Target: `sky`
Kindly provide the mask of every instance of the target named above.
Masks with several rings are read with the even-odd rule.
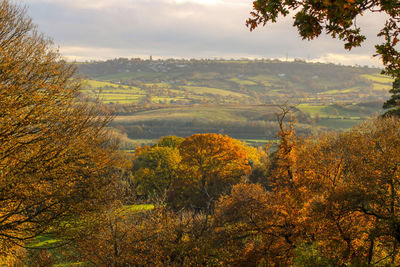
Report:
[[[27,6],[28,14],[39,27],[40,31],[52,38],[63,56],[70,60],[82,61],[91,60],[102,60],[120,57],[129,58],[147,58],[151,55],[154,59],[179,58],[236,58],[265,58],[292,59],[299,58],[311,61],[338,63],[348,65],[359,65],[380,66],[379,58],[371,57],[375,52],[374,45],[380,41],[375,36],[384,23],[384,18],[378,14],[367,14],[357,20],[368,40],[362,46],[346,53],[340,40],[333,40],[328,36],[322,36],[316,40],[308,41],[301,39],[293,25],[293,19],[289,16],[278,21],[250,32],[245,23],[252,9],[252,0],[19,0]]]

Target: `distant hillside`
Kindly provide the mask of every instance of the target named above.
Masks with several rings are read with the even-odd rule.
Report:
[[[298,114],[302,119],[301,124],[302,132],[336,129],[345,129],[375,114],[382,113],[381,104],[390,97],[388,91],[391,87],[391,79],[379,74],[380,70],[375,68],[342,66],[333,64],[307,63],[303,61],[285,62],[274,60],[174,60],[155,61],[135,59],[116,59],[100,62],[80,63],[78,67],[85,80],[83,93],[88,96],[98,98],[118,115],[113,125],[135,139],[156,138],[170,134],[185,136],[198,132],[219,132],[228,134],[236,138],[251,139],[273,138],[275,116],[269,105],[280,105],[285,103],[298,104]],[[258,119],[251,115],[252,112],[258,114]]]
[[[289,99],[301,103],[319,103],[350,102],[357,103],[367,101],[388,99],[391,79],[384,76],[379,75],[380,70],[375,68],[342,66],[333,64],[307,63],[303,61],[286,62],[266,60],[260,61],[189,60],[144,61],[136,59],[116,59],[103,62],[93,62],[78,65],[80,71],[89,81],[87,87],[87,93],[98,94],[100,90],[105,102],[121,103],[142,102],[168,104],[218,103],[228,104],[266,104],[283,103]],[[93,80],[105,83],[94,83]]]

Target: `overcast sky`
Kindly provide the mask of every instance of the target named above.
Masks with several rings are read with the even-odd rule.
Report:
[[[71,60],[79,61],[105,59],[120,57],[138,57],[147,58],[151,55],[155,58],[271,58],[300,58],[309,60],[347,64],[372,65],[379,66],[379,60],[371,56],[375,51],[373,45],[378,41],[376,34],[383,25],[383,18],[373,14],[366,15],[358,20],[357,24],[362,26],[368,40],[361,48],[354,49],[351,53],[345,52],[342,43],[327,36],[320,37],[318,40],[308,41],[301,40],[295,28],[292,27],[292,18],[288,17],[266,27],[261,27],[252,32],[244,25],[252,6],[252,1],[248,0],[20,0],[28,6],[28,12],[41,31],[52,38],[64,56]]]

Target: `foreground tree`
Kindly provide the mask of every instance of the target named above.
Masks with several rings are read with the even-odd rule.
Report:
[[[233,187],[231,194],[220,199],[216,206],[214,235],[218,241],[215,245],[221,261],[231,265],[288,265],[309,262],[322,266],[358,266],[375,264],[390,265],[398,265],[400,260],[399,249],[399,177],[399,120],[392,118],[380,119],[366,123],[343,134],[331,133],[301,141],[295,139],[290,128],[281,128],[281,144],[270,167],[268,179],[271,189],[267,191],[259,185],[249,184],[239,184]]]
[[[68,258],[74,262],[83,262],[90,263],[95,266],[111,266],[115,267],[128,266],[214,266],[216,262],[209,262],[211,248],[208,242],[209,229],[205,229],[206,223],[205,216],[194,216],[192,212],[183,212],[177,213],[170,211],[165,207],[159,207],[149,210],[145,210],[116,207],[106,212],[87,218],[87,224],[80,232],[79,239],[68,247],[69,253]]]
[[[345,42],[344,47],[349,50],[360,45],[367,38],[361,33],[361,29],[356,22],[358,17],[368,12],[375,12],[385,14],[387,18],[384,26],[377,35],[384,38],[384,42],[375,46],[377,54],[381,57],[382,62],[385,67],[382,73],[388,75],[392,76],[395,80],[392,92],[393,96],[384,107],[387,108],[398,107],[400,103],[397,99],[398,97],[398,85],[400,81],[400,53],[398,50],[398,46],[400,30],[399,26],[400,18],[400,6],[397,0],[379,1],[381,0],[357,0],[325,1],[303,0],[299,1],[289,0],[258,0],[253,2],[253,11],[250,18],[246,21],[250,30],[254,30],[258,25],[276,22],[279,16],[286,16],[295,12],[293,25],[297,28],[301,37],[308,40],[316,38],[324,32],[332,36],[332,38],[339,38]]]
[[[63,61],[53,48],[51,42],[36,31],[35,26],[27,16],[24,9],[5,0],[0,0],[0,167],[0,254],[10,254],[14,245],[21,245],[26,241],[38,235],[55,229],[62,221],[83,211],[96,209],[114,194],[110,187],[115,182],[115,174],[113,166],[117,165],[116,146],[109,139],[106,127],[110,117],[98,113],[94,105],[86,104],[78,101],[80,85],[78,81],[72,79],[75,70],[74,66]],[[106,187],[109,195],[103,194]]]

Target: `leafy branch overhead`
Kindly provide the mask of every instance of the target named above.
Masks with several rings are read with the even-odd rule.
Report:
[[[357,18],[368,12],[374,12],[386,14],[388,17],[385,24],[381,30],[377,35],[384,38],[384,43],[376,45],[377,56],[380,56],[385,67],[382,73],[395,77],[400,77],[400,64],[399,53],[397,45],[399,40],[400,3],[396,0],[339,0],[335,1],[327,0],[258,0],[253,2],[253,10],[250,17],[246,23],[250,30],[257,28],[260,24],[264,26],[268,23],[275,23],[279,16],[286,16],[294,13],[294,21],[293,26],[297,27],[301,38],[310,40],[319,36],[323,33],[330,35],[334,38],[339,38],[345,42],[344,48],[348,50],[360,46],[362,42],[366,40],[366,36],[362,34],[361,27],[357,25]]]
[[[398,50],[398,46],[400,30],[398,26],[400,19],[400,3],[396,0],[340,0],[336,1],[328,0],[258,0],[253,2],[253,10],[250,17],[246,23],[250,30],[255,30],[261,23],[264,27],[269,22],[275,23],[279,16],[286,16],[295,12],[293,26],[297,27],[301,38],[310,40],[318,37],[324,32],[334,38],[338,38],[345,42],[344,48],[350,50],[355,47],[361,46],[361,43],[367,39],[361,32],[361,27],[357,25],[357,18],[368,12],[373,12],[386,14],[387,18],[384,26],[377,34],[378,37],[384,38],[384,43],[375,45],[376,51],[375,56],[380,56],[384,67],[382,73],[393,77],[395,80],[391,91],[392,97],[384,104],[384,108],[391,109],[384,115],[393,115],[400,114],[400,105],[397,85],[400,80],[400,54]]]

